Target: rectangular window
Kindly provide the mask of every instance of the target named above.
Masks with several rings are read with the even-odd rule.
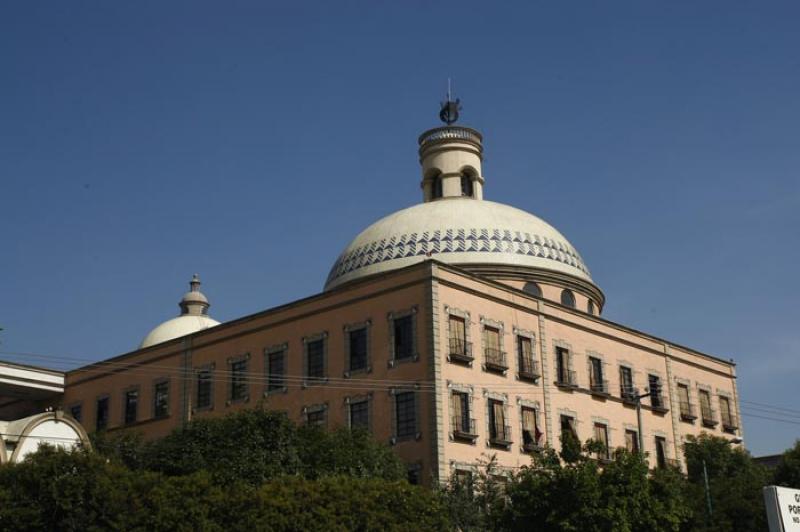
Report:
[[[201,369],[196,372],[196,399],[195,408],[200,409],[207,409],[212,407],[212,386],[213,382],[212,377],[212,373],[210,369]]]
[[[71,416],[77,421],[80,423],[82,419],[82,404],[77,404],[71,406],[69,411]]]
[[[485,358],[487,369],[491,369],[502,370],[507,369],[505,358],[505,354],[501,348],[501,331],[497,328],[488,326],[484,326],[483,333],[485,354]]]
[[[597,453],[597,458],[602,459],[610,459],[610,454],[608,436],[608,430],[607,425],[600,423],[594,423],[594,440],[602,445],[604,447]]]
[[[489,429],[490,442],[495,444],[506,445],[511,442],[510,433],[510,427],[506,426],[505,419],[504,405],[503,401],[492,399],[488,399]]]
[[[349,403],[349,423],[351,429],[358,429],[369,430],[369,401],[366,399],[365,399]]]
[[[353,371],[366,370],[368,365],[367,346],[367,328],[365,327],[360,329],[349,331],[349,370]]]
[[[634,389],[633,378],[633,373],[631,368],[626,366],[620,366],[620,396],[624,399],[633,399],[636,393]]]
[[[570,353],[566,348],[556,347],[556,360],[557,382],[558,385],[566,386],[570,386],[574,385],[574,373],[571,369]]]
[[[639,453],[639,444],[638,435],[637,431],[629,429],[625,429],[625,438],[626,450],[632,453]]]
[[[169,412],[169,381],[164,380],[154,383],[153,408],[153,418],[160,418],[168,416]]]
[[[663,397],[661,386],[660,377],[656,375],[650,374],[648,377],[648,381],[650,393],[651,406],[655,409],[661,409],[665,408],[665,403]]]
[[[656,454],[657,460],[657,466],[660,468],[665,468],[667,465],[666,440],[666,438],[660,436],[656,436],[655,439]]]
[[[473,440],[476,433],[475,421],[471,418],[470,399],[469,394],[464,392],[453,391],[451,395],[451,424],[453,432],[453,436],[457,439],[466,439]]]
[[[518,335],[517,338],[517,346],[519,374],[521,378],[536,379],[539,377],[538,365],[534,355],[533,341],[530,337]]]
[[[124,422],[126,425],[134,423],[137,421],[137,416],[139,393],[138,389],[125,391],[124,398]]]
[[[400,439],[415,437],[417,433],[416,414],[416,398],[414,392],[400,392],[395,394],[395,409],[396,431],[396,437]]]
[[[325,427],[327,422],[327,409],[323,408],[317,408],[306,412],[306,425],[311,426]]]
[[[597,393],[607,393],[608,389],[607,383],[604,379],[603,368],[603,364],[601,359],[596,357],[589,357],[590,390]]]
[[[679,383],[677,386],[677,392],[679,403],[681,417],[683,420],[690,421],[696,418],[694,411],[694,406],[690,403],[689,390],[688,385]]]
[[[703,424],[710,427],[716,425],[716,421],[714,418],[714,414],[711,405],[710,392],[703,390],[699,390],[698,393]]]
[[[109,397],[102,397],[97,400],[96,407],[96,430],[99,431],[104,430],[108,427],[109,411]]]
[[[734,414],[731,408],[731,403],[729,398],[725,396],[719,396],[720,411],[724,430],[729,432],[734,431],[738,428],[736,423]]]
[[[393,319],[394,345],[394,359],[401,360],[412,358],[415,356],[414,349],[413,324],[414,314]]]
[[[531,407],[523,407],[521,408],[522,430],[523,448],[528,451],[538,448],[540,445],[540,439],[542,434],[538,427],[537,414],[535,409]]]
[[[245,357],[245,359],[236,360],[230,362],[230,401],[243,401],[248,399],[248,385],[247,381],[248,361]]]
[[[324,380],[325,374],[325,338],[306,342],[307,375],[306,375],[308,384],[318,383]]]
[[[267,353],[267,374],[268,376],[267,391],[270,392],[282,390],[286,387],[286,382],[285,377],[286,373],[285,362],[285,357],[286,351],[282,349]]]
[[[579,443],[575,423],[575,418],[571,416],[565,415],[561,415],[560,418],[561,440],[563,449],[565,441],[570,438],[574,440]]]
[[[419,485],[421,481],[421,466],[418,464],[414,464],[407,467],[407,479],[410,485]]]
[[[457,316],[449,315],[449,353],[452,358],[468,361],[471,361],[472,357],[471,349],[466,340],[466,319]]]

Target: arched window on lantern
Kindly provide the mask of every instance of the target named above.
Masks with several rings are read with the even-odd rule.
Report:
[[[533,282],[528,282],[523,286],[523,291],[527,293],[536,297],[542,297],[542,292],[540,287],[537,283]]]
[[[566,306],[573,308],[577,307],[576,306],[576,302],[575,297],[572,291],[567,289],[564,289],[561,294],[561,303]]]

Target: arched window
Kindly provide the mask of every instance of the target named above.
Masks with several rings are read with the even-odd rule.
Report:
[[[574,295],[569,289],[564,289],[561,294],[561,303],[566,306],[573,308],[576,306],[576,301]]]
[[[589,314],[595,314],[595,306],[593,300],[589,299],[588,298],[587,309]]]
[[[537,283],[533,282],[528,282],[523,286],[523,291],[531,295],[538,297],[542,297],[542,292],[540,287]]]
[[[472,177],[468,174],[462,174],[460,179],[461,183],[461,197],[473,197],[474,190]]]
[[[432,199],[437,199],[442,197],[443,193],[442,184],[442,180],[441,175],[436,175],[433,179],[432,195]]]

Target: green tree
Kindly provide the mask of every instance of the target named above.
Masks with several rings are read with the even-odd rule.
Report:
[[[798,489],[800,489],[800,440],[796,440],[794,447],[785,451],[774,473],[774,484],[776,485]]]
[[[692,526],[694,530],[715,531],[764,531],[767,527],[762,489],[768,482],[769,476],[765,468],[755,462],[747,452],[739,448],[732,447],[728,439],[702,434],[698,437],[690,436],[684,446],[684,452],[687,466],[691,507],[693,515]],[[708,476],[712,515],[709,515],[703,469],[704,465]]]

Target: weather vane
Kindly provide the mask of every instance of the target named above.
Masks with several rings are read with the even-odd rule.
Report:
[[[451,93],[451,81],[449,77],[448,79],[447,100],[441,104],[441,109],[439,114],[440,120],[444,122],[448,125],[455,123],[459,117],[459,111],[461,110],[460,99],[452,100]]]

